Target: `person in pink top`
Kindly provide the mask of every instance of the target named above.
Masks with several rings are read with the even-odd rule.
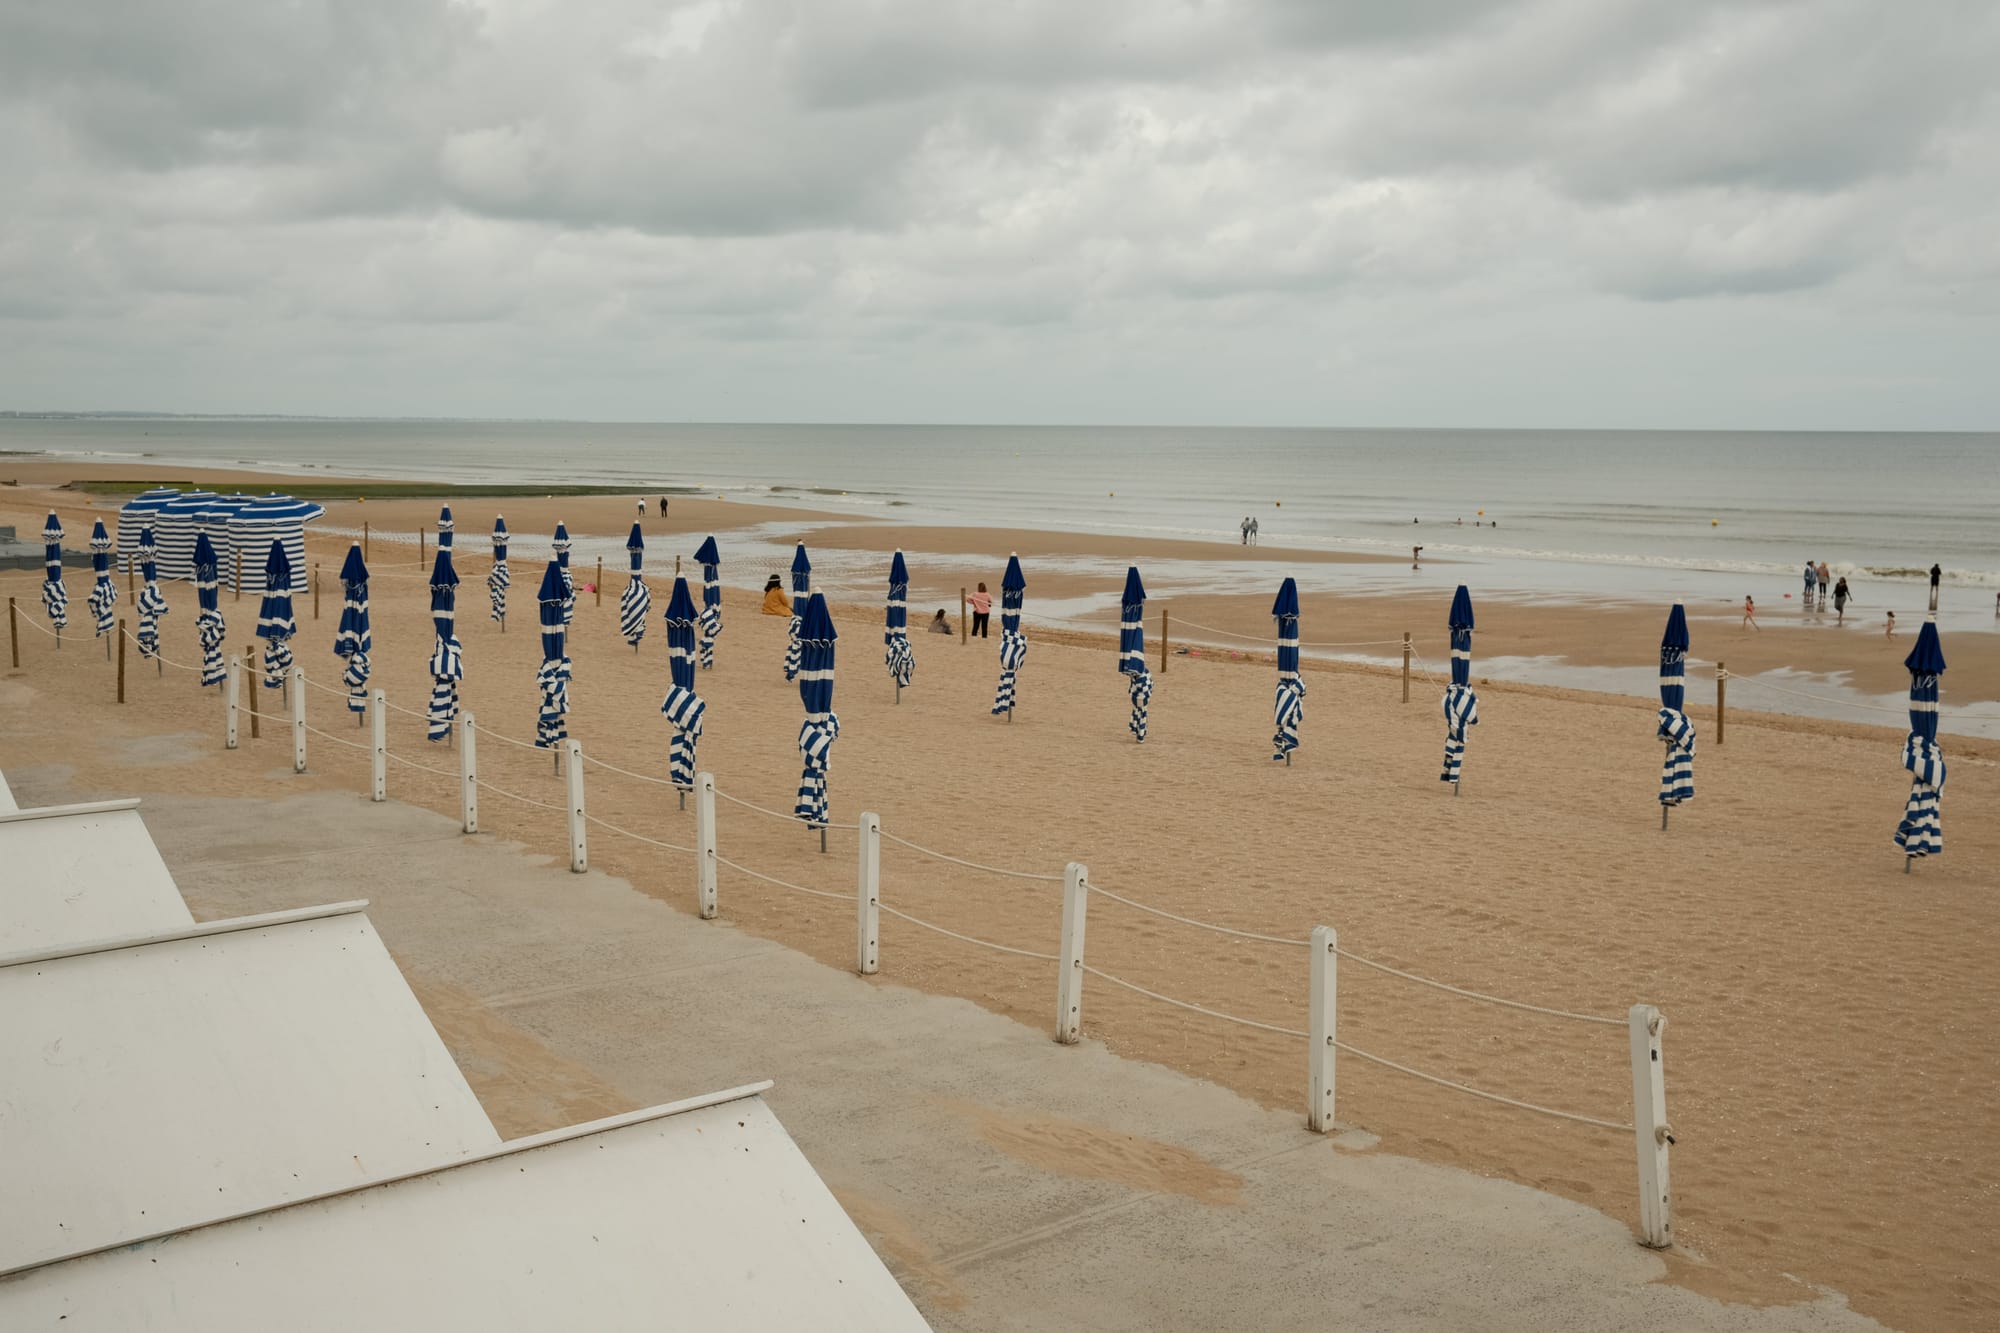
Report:
[[[980,581],[976,590],[968,596],[968,603],[971,611],[972,621],[970,631],[970,636],[988,638],[988,627],[992,600],[985,583]]]

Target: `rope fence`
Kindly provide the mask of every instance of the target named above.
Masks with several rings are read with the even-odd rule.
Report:
[[[881,830],[881,837],[927,857],[994,875],[1028,881],[1062,883],[1063,875],[1020,871],[987,865],[949,855],[897,836],[885,830]]]
[[[781,812],[733,796],[717,788],[714,793],[718,797],[733,804],[790,824],[802,824],[797,814]],[[814,823],[807,826],[816,829],[832,829],[853,830],[859,827],[856,822],[830,822]]]
[[[1899,716],[1908,716],[1908,705],[1894,706],[1851,701],[1773,683],[1759,676],[1745,676],[1719,668],[1715,676],[1718,681],[1736,681],[1750,684],[1759,688],[1829,704],[1836,707]],[[1941,705],[1938,710],[1941,717],[1965,721],[2000,721],[2000,714],[1975,712]]]
[[[796,884],[753,870],[718,855],[714,858],[718,864],[760,881],[791,891],[816,897],[850,903],[854,899],[852,894],[830,892]]]
[[[661,849],[693,855],[697,854],[695,849],[650,838],[586,813],[584,820],[630,839]]]
[[[898,910],[886,904],[881,904],[879,910],[903,921],[946,937],[1004,954],[1014,955],[1047,962],[1060,962],[1059,958],[1055,955],[1000,944],[950,930]]]
[[[1115,975],[1085,964],[1081,970],[1088,974],[1129,991],[1174,1007],[1249,1028],[1301,1039],[1310,1039],[1308,1032],[1244,1018],[1171,997],[1145,988]]]

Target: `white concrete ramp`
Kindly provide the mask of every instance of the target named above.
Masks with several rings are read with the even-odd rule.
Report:
[[[595,1333],[677,1330],[923,1330],[927,1325],[758,1095],[767,1083],[523,1140],[481,1155],[481,1160],[0,1278],[0,1326],[105,1333],[143,1328],[152,1333],[348,1333],[357,1329],[590,1330]]]
[[[0,784],[0,955],[69,947],[113,937],[171,932],[193,925],[193,919],[132,800],[16,810]]]
[[[0,773],[0,813],[10,812],[18,808],[4,777],[4,773]]]
[[[186,926],[164,935],[0,956],[0,1273],[454,1161],[498,1143],[498,1136],[358,903]],[[0,1329],[24,1326],[0,1311]]]

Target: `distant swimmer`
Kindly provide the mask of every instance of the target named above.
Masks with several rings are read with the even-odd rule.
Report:
[[[1412,547],[1413,555],[1413,561],[1412,568],[1417,569],[1420,565],[1420,559],[1421,553],[1424,548],[1420,545],[1416,545]]]

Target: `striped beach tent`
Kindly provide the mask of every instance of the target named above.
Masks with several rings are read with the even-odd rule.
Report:
[[[1017,673],[1024,667],[1027,643],[1021,628],[1025,583],[1017,553],[1011,553],[1001,584],[1000,674],[995,703],[990,711],[992,715],[1006,714],[1010,722],[1016,703]]]
[[[1940,799],[1946,776],[1945,759],[1937,742],[1941,676],[1946,667],[1934,616],[1921,626],[1916,643],[1904,662],[1911,675],[1909,698],[1910,731],[1903,750],[1903,767],[1912,774],[1912,785],[1906,808],[1894,839],[1906,855],[1906,872],[1915,858],[1942,853]]]
[[[1456,796],[1460,778],[1467,727],[1478,724],[1477,699],[1470,685],[1471,644],[1474,627],[1474,615],[1468,588],[1460,584],[1453,598],[1448,619],[1451,682],[1443,697],[1443,709],[1447,727],[1444,762],[1441,780],[1453,784]]]
[[[111,577],[111,558],[112,538],[100,518],[95,521],[89,542],[94,578],[87,604],[93,616],[94,636],[101,637],[112,633],[116,627],[116,619],[112,610],[118,599],[118,591]]]
[[[369,604],[369,576],[360,545],[357,541],[351,544],[339,574],[343,589],[343,607],[333,647],[334,654],[344,659],[342,681],[348,687],[347,707],[360,718],[368,709],[367,683],[371,672],[372,635]]]
[[[1661,707],[1658,714],[1658,735],[1666,747],[1659,794],[1664,828],[1669,809],[1695,797],[1693,763],[1696,747],[1696,732],[1685,712],[1685,667],[1690,641],[1683,605],[1673,605],[1662,640],[1660,664],[1660,687]]]
[[[437,548],[442,551],[452,550],[455,525],[450,507],[442,505],[437,525]]]
[[[885,614],[885,661],[897,691],[897,703],[902,689],[910,683],[914,669],[914,655],[907,631],[907,597],[909,578],[904,553],[899,549],[894,552],[889,573],[889,582]]]
[[[67,626],[68,593],[63,578],[63,558],[61,544],[65,534],[58,515],[52,510],[48,515],[42,534],[45,547],[45,580],[42,586],[42,600],[53,627],[58,631],[57,641],[60,648],[60,631]]]
[[[282,539],[273,539],[262,571],[263,590],[256,636],[266,641],[264,659],[266,688],[280,689],[285,687],[293,660],[290,642],[297,629],[292,601],[293,569]]]
[[[709,535],[694,554],[694,560],[702,566],[703,574],[702,608],[699,619],[698,662],[702,670],[712,669],[714,663],[714,643],[724,627],[721,614],[722,598],[719,576],[719,553],[714,536]]]
[[[155,512],[155,532],[158,551],[157,559],[160,578],[170,580],[196,580],[194,551],[200,529],[197,516],[217,496],[212,492],[197,490],[183,492],[159,505]]]
[[[630,567],[630,580],[620,599],[620,633],[636,651],[646,631],[646,622],[650,613],[651,597],[643,576],[644,543],[640,526],[636,521],[631,527],[627,545]]]
[[[491,606],[491,618],[500,622],[504,633],[508,591],[512,583],[508,563],[508,533],[503,516],[496,515],[492,536],[493,562],[487,581]]]
[[[837,633],[823,596],[815,591],[804,604],[799,635],[801,661],[796,678],[805,715],[797,743],[804,764],[794,813],[810,827],[824,827],[828,820],[827,776],[832,745],[839,735],[839,720],[833,709]]]
[[[149,659],[157,656],[159,645],[158,619],[171,610],[157,584],[156,544],[151,528],[141,528],[136,547],[142,582],[137,601],[138,626],[135,638],[141,656]]]
[[[670,744],[669,778],[674,786],[684,792],[693,789],[696,770],[698,742],[703,730],[705,704],[695,690],[697,612],[685,578],[677,577],[664,615],[669,658],[670,686],[660,709],[674,729]]]
[[[128,499],[119,509],[115,553],[122,558],[137,558],[140,553],[140,540],[142,533],[154,527],[158,510],[165,504],[179,496],[181,492],[171,487],[159,487],[146,490]]]
[[[248,592],[261,592],[256,575],[265,567],[251,558],[268,550],[271,541],[282,542],[290,570],[296,581],[308,568],[304,540],[304,525],[324,515],[325,509],[316,503],[281,495],[255,497],[234,510],[228,521],[231,539],[246,555],[243,563]]]
[[[228,677],[221,650],[226,634],[226,625],[219,607],[219,586],[217,560],[213,546],[205,533],[195,535],[192,541],[190,571],[197,590],[198,608],[196,627],[201,656],[200,686],[223,685]]]
[[[792,612],[788,629],[788,644],[784,666],[785,678],[789,681],[796,678],[801,668],[801,637],[804,607],[811,594],[811,565],[803,542],[796,546],[791,566]]]
[[[462,645],[455,632],[456,590],[460,580],[454,569],[451,550],[443,544],[443,534],[449,530],[441,527],[441,540],[430,579],[431,607],[436,639],[429,663],[433,686],[427,710],[427,740],[448,740],[459,709],[459,681],[463,678]]]
[[[563,594],[559,609],[562,626],[566,629],[572,622],[576,603],[573,574],[570,568],[571,541],[565,524],[560,521],[556,525],[552,546]]]
[[[1273,762],[1282,760],[1289,765],[1292,752],[1300,746],[1299,731],[1302,720],[1305,689],[1299,669],[1299,636],[1300,606],[1295,579],[1288,577],[1283,580],[1273,605],[1272,615],[1276,623],[1278,679],[1274,707]]]
[[[541,698],[535,743],[539,747],[553,747],[568,736],[565,722],[571,666],[566,650],[566,635],[563,616],[565,599],[570,597],[557,560],[551,559],[546,567],[538,592],[543,660],[536,676]]]
[[[1147,738],[1148,710],[1153,684],[1145,659],[1144,617],[1146,594],[1137,567],[1129,567],[1122,599],[1118,671],[1128,678],[1131,710],[1128,727],[1137,742],[1143,743]]]
[[[214,496],[195,516],[197,529],[209,536],[218,558],[219,584],[225,590],[236,590],[238,565],[242,565],[243,591],[253,590],[260,581],[259,561],[268,554],[268,546],[255,544],[246,538],[240,545],[230,526],[231,519],[251,503],[253,497],[240,493]]]

